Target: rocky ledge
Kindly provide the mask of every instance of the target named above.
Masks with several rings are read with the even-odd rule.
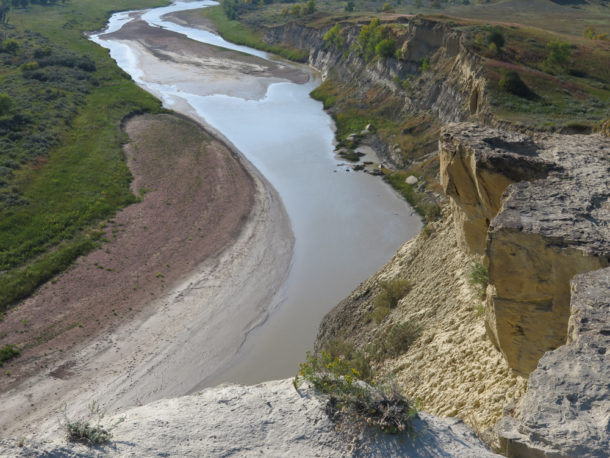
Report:
[[[458,238],[466,250],[483,255],[489,262],[486,321],[490,337],[502,352],[511,367],[526,376],[533,370],[544,353],[566,343],[570,305],[570,281],[574,275],[608,266],[610,257],[610,139],[599,135],[540,135],[533,137],[465,124],[455,124],[445,128],[441,140],[441,181],[447,194],[452,198]]]
[[[106,424],[112,424],[120,418],[126,418],[113,432],[115,441],[109,445],[90,448],[83,445],[69,444],[62,438],[54,441],[18,440],[0,440],[0,456],[20,456],[79,457],[102,456],[138,457],[143,456],[259,456],[274,457],[353,456],[484,457],[498,456],[488,450],[467,426],[455,418],[440,418],[421,413],[416,421],[417,436],[413,438],[403,435],[368,434],[355,438],[337,430],[325,412],[325,400],[308,389],[295,390],[291,380],[268,382],[254,386],[225,385],[180,398],[162,400],[140,407],[134,408],[107,420]]]
[[[478,255],[490,266],[486,303],[486,325],[489,336],[514,371],[529,376],[528,390],[517,408],[506,408],[507,416],[499,424],[498,429],[503,452],[512,457],[531,457],[606,456],[610,447],[610,365],[606,354],[610,346],[610,229],[610,139],[600,135],[577,135],[541,134],[531,137],[468,124],[455,124],[445,128],[441,138],[441,183],[452,201],[458,239],[464,250]]]
[[[540,361],[536,370],[530,375],[528,390],[516,412],[516,418],[508,415],[497,425],[503,451],[510,457],[606,457],[610,446],[610,361],[607,354],[610,344],[610,267],[593,272],[576,276],[571,283],[572,287],[571,315],[569,324],[568,343],[554,351],[546,353]]]

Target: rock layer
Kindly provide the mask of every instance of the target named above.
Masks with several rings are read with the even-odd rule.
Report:
[[[533,141],[525,135],[492,129],[479,127],[473,124],[453,124],[444,128],[440,140],[440,180],[445,194],[451,198],[458,242],[465,251],[475,254],[484,254],[487,231],[491,220],[495,217],[501,206],[502,195],[510,183],[525,180],[532,180],[547,176],[549,171],[558,168],[555,164],[541,158]]]
[[[538,147],[537,154],[558,166],[545,179],[516,183],[509,186],[505,194],[502,209],[491,223],[488,234],[486,253],[489,259],[489,276],[492,287],[488,289],[488,327],[511,367],[524,374],[529,374],[535,367],[543,353],[566,343],[569,313],[570,281],[574,275],[608,266],[610,255],[610,140],[597,135],[583,136],[548,135],[537,139]]]
[[[569,322],[568,343],[556,350],[546,353],[540,361],[536,370],[530,375],[528,390],[522,401],[516,418],[506,416],[498,426],[503,451],[510,457],[605,457],[610,449],[610,363],[607,352],[610,347],[610,267],[593,272],[576,276],[572,282],[571,316]]]
[[[112,432],[116,441],[109,445],[89,448],[82,445],[68,444],[63,440],[48,442],[25,440],[20,446],[17,440],[0,441],[0,456],[51,456],[74,457],[106,456],[121,457],[161,456],[255,456],[276,457],[351,456],[384,457],[388,456],[451,457],[497,457],[458,419],[442,419],[423,413],[416,422],[417,436],[412,439],[404,435],[366,434],[357,440],[337,430],[326,414],[324,400],[308,389],[296,391],[290,379],[249,386],[225,385],[180,398],[160,400],[145,406],[134,408],[108,420],[109,425],[122,417],[126,419]]]
[[[569,314],[569,282],[574,275],[607,266],[610,255],[610,142],[603,136],[540,135],[534,138],[469,124],[454,124],[445,128],[440,141],[441,184],[452,200],[458,240],[466,251],[486,256],[489,263],[489,281],[486,319],[490,337],[503,353],[512,369],[526,375],[531,372],[544,352],[565,344]]]
[[[331,46],[322,39],[329,28],[319,29],[305,26],[295,22],[267,29],[265,33],[265,41],[275,44],[287,44],[294,47],[309,50],[309,64],[319,70],[324,76],[348,86],[352,96],[360,100],[367,100],[369,92],[380,90],[402,100],[401,114],[408,116],[426,114],[441,122],[457,122],[475,118],[479,120],[492,120],[486,99],[484,72],[479,57],[470,52],[464,44],[464,35],[445,23],[418,17],[401,17],[400,22],[404,23],[404,28],[393,37],[401,53],[401,59],[382,59],[367,60],[357,52],[346,53],[345,50],[357,45],[361,24],[341,23],[342,33],[345,42],[343,47]],[[390,144],[376,140],[374,148],[383,161],[398,167],[404,166],[404,159]],[[432,65],[428,71],[421,72],[421,60],[428,57]],[[396,81],[410,81],[408,90],[401,87]],[[421,147],[427,149],[431,145],[425,145]]]

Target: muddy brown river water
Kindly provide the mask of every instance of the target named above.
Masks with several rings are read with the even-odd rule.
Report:
[[[229,364],[219,371],[205,375],[196,388],[200,388],[228,381],[247,384],[294,375],[307,350],[312,348],[318,325],[324,315],[361,282],[387,262],[403,242],[413,237],[421,227],[420,219],[400,197],[377,177],[354,171],[334,155],[334,124],[320,103],[310,98],[309,94],[321,81],[318,73],[309,67],[283,63],[308,74],[308,82],[299,84],[280,77],[258,76],[250,70],[241,76],[240,69],[228,62],[223,76],[223,63],[213,59],[179,60],[177,52],[172,56],[161,56],[134,39],[115,39],[107,35],[98,35],[92,39],[110,50],[112,57],[142,87],[161,99],[166,107],[179,111],[218,131],[254,165],[279,193],[290,220],[295,240],[289,270],[281,287],[274,294],[272,300],[256,319],[256,325],[244,331],[243,343]],[[169,13],[213,5],[208,1],[178,3],[146,12],[140,18],[150,25],[185,35],[204,46],[214,45],[266,59],[277,60],[263,52],[231,44],[211,32],[177,24],[166,19]],[[133,13],[117,13],[110,19],[107,32],[116,32],[135,18]],[[235,283],[234,288],[241,289],[244,285]],[[269,288],[264,283],[257,288]]]

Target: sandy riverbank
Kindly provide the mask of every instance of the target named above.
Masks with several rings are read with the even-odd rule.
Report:
[[[143,199],[119,213],[105,228],[107,241],[101,249],[78,260],[72,268],[8,314],[0,329],[11,341],[27,347],[22,356],[2,369],[12,373],[0,381],[0,426],[2,436],[31,435],[33,427],[50,434],[58,428],[59,410],[65,404],[74,416],[84,411],[90,400],[99,400],[109,411],[187,392],[226,363],[241,345],[248,331],[266,317],[266,311],[289,268],[293,242],[289,221],[277,192],[235,150],[216,140],[191,123],[171,116],[133,118],[125,127],[132,141],[125,150],[134,176],[134,189]],[[197,50],[198,46],[179,48],[174,34],[158,28],[146,31],[147,40],[156,35],[155,52],[165,54],[167,64],[179,69],[179,59],[200,59],[211,57],[228,64],[227,68],[210,67],[213,75],[238,73],[245,79],[253,68],[249,57],[233,59],[217,48]],[[269,83],[299,77],[267,68]],[[133,47],[153,47],[145,39]],[[255,97],[266,87],[250,87]]]
[[[200,43],[173,32],[150,26],[142,20],[136,19],[122,27],[119,31],[101,36],[101,38],[120,41],[129,45],[133,53],[137,55],[141,72],[147,75],[147,82],[162,84],[168,79],[164,76],[170,73],[172,82],[183,90],[201,95],[224,94],[245,99],[263,99],[270,84],[288,81],[296,83],[306,83],[310,77],[301,70],[265,60],[259,57]]]

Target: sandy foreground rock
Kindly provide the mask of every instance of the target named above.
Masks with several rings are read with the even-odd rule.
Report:
[[[254,386],[228,385],[207,389],[193,395],[172,399],[163,399],[147,405],[131,409],[106,420],[108,425],[120,418],[126,418],[113,432],[114,442],[106,446],[91,448],[81,445],[67,443],[62,436],[46,442],[26,440],[21,448],[17,439],[0,441],[0,456],[64,456],[68,457],[111,456],[131,457],[140,456],[262,456],[271,457],[350,456],[485,457],[500,456],[491,452],[460,420],[452,418],[443,419],[422,413],[416,423],[417,435],[413,440],[405,435],[370,434],[356,440],[337,430],[324,411],[325,400],[308,389],[294,390],[292,379],[267,382]]]

